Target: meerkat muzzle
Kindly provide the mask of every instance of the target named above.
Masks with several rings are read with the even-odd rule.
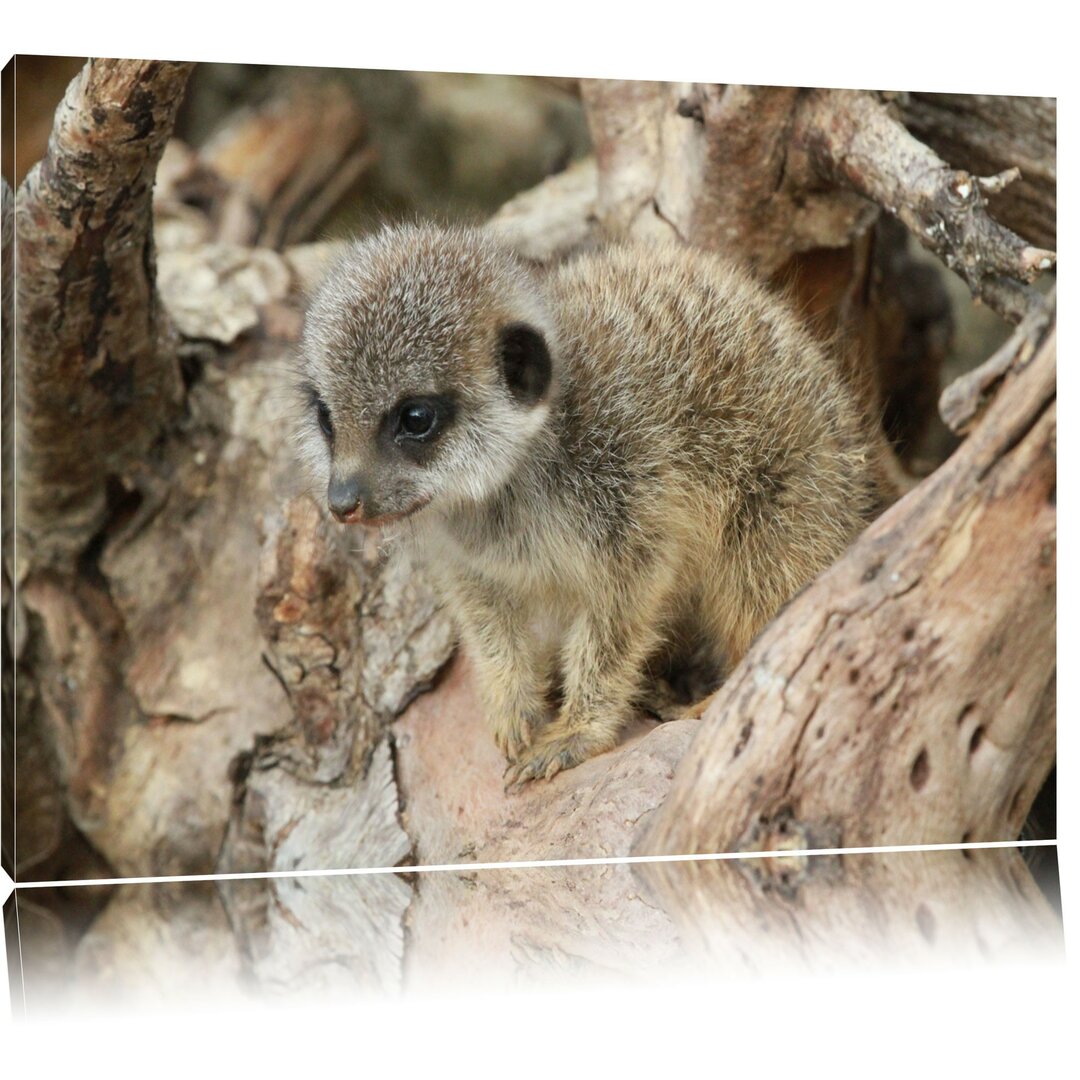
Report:
[[[333,515],[342,522],[359,520],[367,490],[358,475],[335,476],[331,477],[328,487],[327,496],[328,507]]]
[[[340,513],[331,505],[331,511],[339,522],[346,524],[358,524],[367,528],[379,528],[404,519],[426,506],[430,501],[430,497],[423,497],[412,504],[402,511],[381,514],[370,517],[365,517],[363,504],[359,503],[346,512]]]

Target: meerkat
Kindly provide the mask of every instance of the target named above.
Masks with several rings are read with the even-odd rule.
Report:
[[[721,256],[681,246],[610,246],[545,271],[528,264],[479,227],[394,226],[352,244],[311,299],[301,345],[307,402],[304,445],[338,521],[380,527],[425,566],[456,623],[478,679],[481,701],[498,746],[508,758],[508,787],[554,774],[611,748],[648,693],[648,685],[680,655],[705,656],[719,671],[736,663],[780,607],[833,560],[891,497],[884,438],[836,359],[812,336],[784,301]],[[562,701],[552,718],[552,692]]]

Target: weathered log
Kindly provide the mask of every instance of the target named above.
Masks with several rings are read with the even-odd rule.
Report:
[[[1000,840],[1015,839],[1053,761],[1055,674],[1055,336],[1051,327],[1028,366],[1011,376],[977,428],[947,463],[872,524],[837,564],[797,597],[764,632],[730,678],[703,708],[703,726],[678,770],[671,794],[636,849],[643,854]]]
[[[259,566],[255,614],[270,651],[263,657],[289,698],[293,721],[288,729],[263,742],[245,769],[285,766],[288,774],[303,783],[344,784],[365,776],[371,757],[393,721],[418,694],[429,688],[450,656],[455,638],[448,618],[439,610],[430,586],[402,559],[387,564],[372,536],[355,538],[327,518],[310,496],[300,496],[287,501],[282,515],[264,515],[265,540]]]
[[[119,886],[107,910],[74,945],[80,927],[71,918],[51,915],[28,889],[17,896],[23,945],[16,979],[31,1012],[151,1002],[179,1007],[198,1002],[332,993],[340,1005],[343,996],[542,984],[558,990],[594,983],[651,984],[675,974],[726,978],[777,972],[788,975],[864,969],[989,968],[1003,963],[1056,964],[1062,957],[1062,924],[1011,850],[883,853],[710,862],[472,869],[405,875],[310,876],[228,882],[225,909],[212,882]]]
[[[20,442],[19,523],[33,549],[35,566],[67,566],[78,556],[109,514],[109,479],[133,489],[151,448],[178,409],[181,398],[180,375],[168,336],[168,327],[155,294],[150,191],[191,64],[91,60],[71,85],[58,111],[47,154],[25,179],[16,208]]]
[[[583,250],[596,239],[597,167],[595,159],[589,156],[505,203],[490,220],[489,225],[504,241],[524,257],[542,264],[553,263],[574,252]]]
[[[1054,263],[1054,253],[1028,244],[986,214],[986,196],[997,194],[1019,174],[1011,167],[982,178],[951,168],[905,129],[873,94],[849,91],[584,80],[581,88],[593,133],[599,171],[597,216],[608,235],[677,238],[703,247],[732,251],[768,276],[779,271],[795,254],[845,246],[867,231],[881,207],[898,216],[919,240],[965,278],[973,292],[1017,322],[1025,294],[1011,282],[1028,282]]]
[[[1030,361],[1040,341],[1054,319],[1056,308],[1056,291],[1043,301],[1033,304],[1025,314],[1015,332],[995,353],[977,368],[957,378],[941,395],[939,410],[943,420],[955,433],[964,434],[968,432],[1008,371],[1017,370]]]
[[[643,717],[631,727],[617,749],[587,761],[546,783],[530,785],[513,795],[505,794],[505,761],[493,742],[490,727],[480,707],[467,656],[457,657],[434,692],[419,698],[393,726],[398,784],[403,802],[403,820],[418,864],[552,860],[630,855],[640,820],[663,804],[676,767],[697,726],[689,720],[659,724]]]
[[[582,95],[590,122],[599,171],[598,218],[608,235],[679,239],[709,249],[730,251],[768,276],[783,266],[793,254],[818,248],[845,246],[872,223],[877,212],[873,205],[854,194],[836,189],[796,190],[786,178],[788,144],[800,98],[798,89],[784,88],[582,80]]]

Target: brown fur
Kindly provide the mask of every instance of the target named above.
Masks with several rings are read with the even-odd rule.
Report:
[[[734,664],[781,605],[833,560],[891,495],[884,440],[835,362],[780,301],[733,264],[713,255],[680,247],[615,247],[579,257],[545,274],[529,268],[481,231],[424,226],[391,229],[354,247],[311,305],[304,345],[307,380],[333,418],[333,440],[323,440],[311,423],[310,455],[327,474],[363,476],[363,520],[425,503],[394,530],[417,558],[431,566],[478,671],[485,708],[514,780],[548,777],[614,745],[623,726],[660,674],[687,655],[715,666]],[[518,400],[510,390],[498,334],[509,323],[533,327],[551,355],[552,379],[537,399]],[[436,393],[455,403],[453,422],[406,461],[384,433],[404,397]],[[561,688],[559,715],[549,720],[549,696]]]

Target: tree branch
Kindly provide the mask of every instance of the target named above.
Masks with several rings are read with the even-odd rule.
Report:
[[[277,249],[306,240],[375,159],[376,151],[369,138],[368,124],[359,103],[342,82],[330,79],[297,77],[283,83],[263,101],[229,115],[194,156],[198,167],[225,181],[225,196],[212,209],[218,240],[225,243],[267,246]]]
[[[957,434],[966,434],[1008,371],[1017,370],[1030,362],[1039,343],[1053,322],[1056,311],[1056,290],[1045,298],[1038,294],[1013,334],[993,355],[978,367],[954,380],[941,396],[939,404],[940,415],[949,428]]]
[[[793,141],[809,153],[812,163],[823,178],[843,184],[877,203],[899,218],[927,249],[933,252],[964,279],[975,297],[984,299],[1005,317],[1017,322],[1019,282],[1030,283],[1056,262],[1054,252],[1031,245],[989,216],[985,196],[999,192],[1021,175],[1015,167],[989,177],[976,177],[963,170],[953,170],[888,113],[887,107],[869,93],[844,90],[816,90],[808,92],[800,107]]]
[[[144,456],[178,405],[182,388],[168,339],[167,322],[155,294],[151,210],[153,178],[192,65],[157,62],[90,60],[69,88],[57,114],[47,154],[22,184],[16,212],[20,443],[20,526],[32,540],[34,562],[64,564],[79,553],[107,516],[106,480],[111,474],[130,486]]]
[[[898,95],[896,103],[908,130],[954,166],[982,175],[993,175],[1016,165],[1023,175],[992,200],[994,216],[1005,225],[1039,245],[1052,248],[1056,246],[1057,213],[1056,142],[1056,101],[1052,98],[914,92]]]

